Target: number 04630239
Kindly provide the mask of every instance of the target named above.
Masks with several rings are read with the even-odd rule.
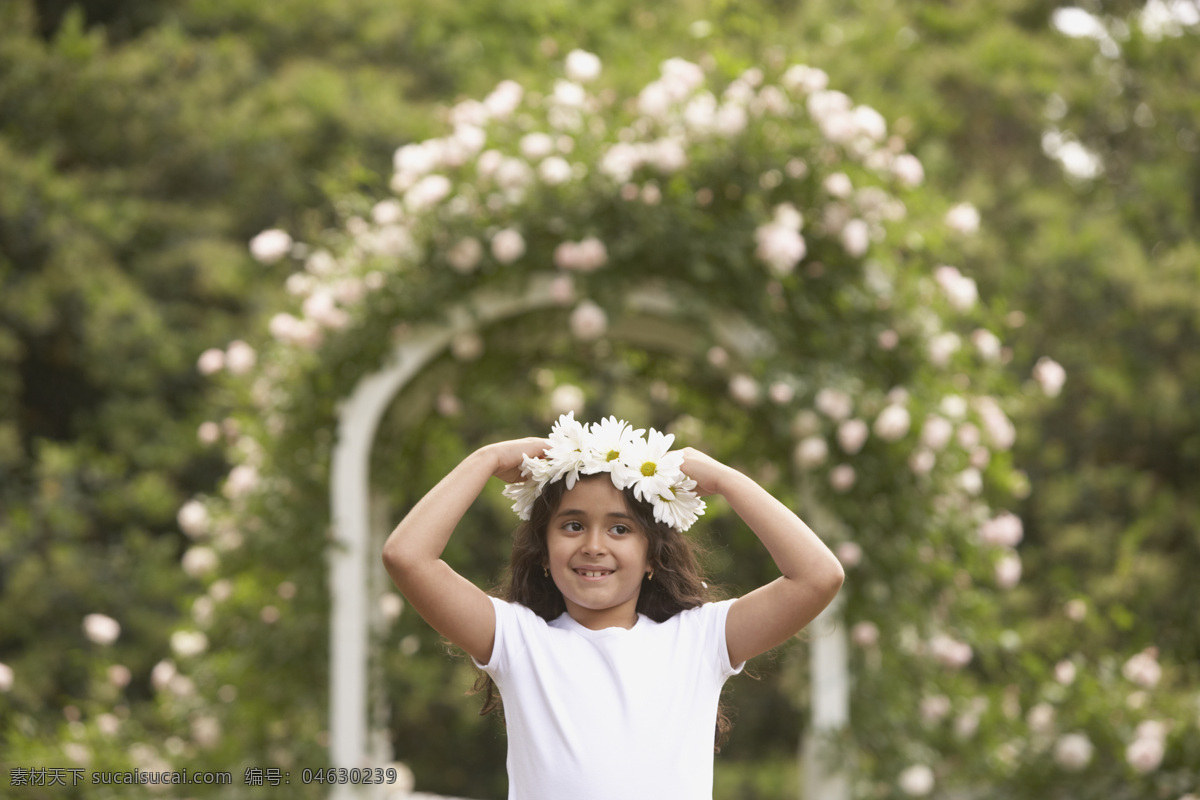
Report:
[[[350,768],[304,769],[301,774],[301,780],[306,785],[314,783],[335,785],[348,784],[395,784],[399,777],[396,768],[388,768]]]

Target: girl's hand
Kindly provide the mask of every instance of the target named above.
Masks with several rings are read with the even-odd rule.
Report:
[[[520,470],[525,456],[534,457],[543,457],[546,449],[550,447],[550,440],[537,437],[529,437],[521,439],[498,442],[484,447],[494,462],[492,475],[508,483],[517,483],[524,480]]]
[[[695,481],[697,485],[695,491],[700,495],[723,494],[723,479],[731,473],[733,469],[702,452],[687,446],[679,451],[683,456],[682,470],[685,475]]]

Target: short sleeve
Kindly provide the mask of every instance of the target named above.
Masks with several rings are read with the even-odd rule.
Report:
[[[708,610],[706,623],[710,640],[716,642],[721,673],[725,678],[742,672],[745,665],[745,661],[733,666],[730,662],[726,634],[726,626],[729,610],[736,599],[731,599],[708,604],[704,607]]]
[[[488,663],[484,664],[473,658],[471,659],[475,666],[494,678],[497,671],[503,669],[503,665],[507,662],[505,655],[509,634],[517,623],[515,609],[510,603],[492,596],[488,596],[494,607],[495,617],[495,632],[491,656]]]

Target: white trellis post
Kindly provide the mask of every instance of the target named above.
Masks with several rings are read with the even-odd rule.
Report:
[[[810,626],[814,633],[810,650],[810,670],[812,703],[810,728],[803,747],[804,799],[809,800],[848,800],[850,796],[849,771],[846,764],[831,764],[827,758],[826,743],[846,728],[849,722],[849,679],[847,638],[841,615],[841,601],[839,596]]]

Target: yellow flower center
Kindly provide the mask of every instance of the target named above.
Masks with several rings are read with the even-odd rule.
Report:
[[[619,451],[614,450],[610,450],[607,454],[606,459],[607,463],[613,461],[619,458],[620,455]]]
[[[641,467],[640,471],[643,476],[649,477],[655,475],[657,470],[656,462],[645,462]]]

